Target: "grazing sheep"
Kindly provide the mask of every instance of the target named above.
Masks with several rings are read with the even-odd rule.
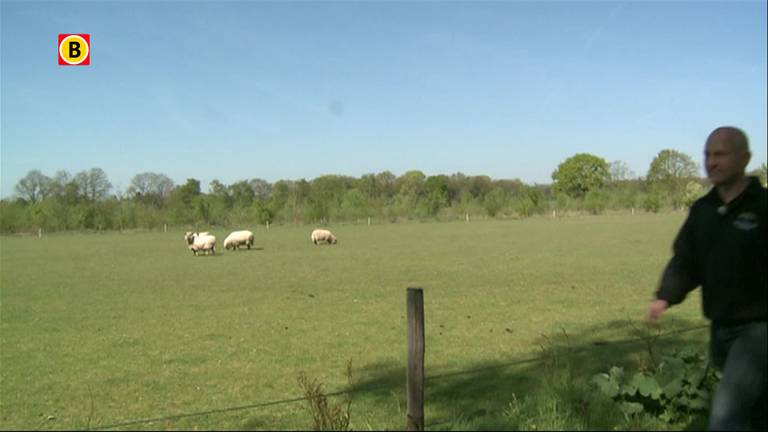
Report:
[[[316,246],[320,242],[325,242],[328,244],[336,244],[337,240],[336,236],[330,231],[325,229],[314,229],[311,234],[311,240]]]
[[[226,238],[224,242],[225,249],[239,249],[239,247],[245,245],[249,249],[253,246],[254,242],[254,236],[252,232],[247,230],[242,230],[240,231],[235,231],[229,234]]]
[[[208,234],[207,232],[203,234],[194,232],[186,232],[184,237],[189,249],[196,255],[201,251],[208,253],[215,254],[215,246],[216,240],[215,236]]]

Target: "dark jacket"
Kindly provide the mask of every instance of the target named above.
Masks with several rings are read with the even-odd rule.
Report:
[[[767,193],[756,178],[751,178],[751,182],[739,196],[726,205],[720,198],[715,188],[694,203],[685,222],[675,240],[673,247],[674,255],[663,272],[656,296],[672,305],[682,302],[688,293],[701,284],[703,313],[710,320],[725,324],[755,321],[765,321],[768,314],[767,294],[768,290],[767,265],[768,220],[766,216]]]

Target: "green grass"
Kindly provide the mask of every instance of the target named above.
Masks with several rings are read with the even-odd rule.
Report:
[[[329,390],[346,388],[345,365],[352,358],[355,377],[351,422],[353,429],[398,429],[405,425],[406,287],[424,288],[426,339],[426,425],[441,423],[481,429],[496,421],[504,427],[530,427],[511,418],[509,403],[535,392],[553,371],[535,364],[510,365],[567,342],[571,349],[589,348],[572,367],[584,378],[613,364],[637,363],[643,354],[643,345],[594,346],[594,342],[629,338],[636,333],[628,320],[638,327],[685,214],[673,213],[493,221],[330,226],[340,239],[337,246],[313,246],[309,240],[310,226],[243,227],[255,232],[256,250],[224,251],[221,245],[229,230],[212,229],[221,250],[214,256],[194,256],[185,248],[182,231],[91,234],[55,234],[42,237],[3,237],[0,241],[0,429],[78,429],[139,419],[206,411],[299,397],[298,372],[322,381]],[[127,426],[131,429],[290,429],[310,427],[309,413],[301,402]],[[663,331],[703,324],[697,294],[663,318]],[[703,344],[704,333],[675,335],[669,346],[691,339]]]

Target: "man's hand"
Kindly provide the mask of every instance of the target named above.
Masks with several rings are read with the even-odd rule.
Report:
[[[667,301],[659,299],[653,301],[649,306],[646,315],[646,320],[651,324],[655,324],[661,315],[665,312],[669,305]]]

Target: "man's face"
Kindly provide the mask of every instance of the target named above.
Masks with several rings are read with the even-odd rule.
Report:
[[[746,166],[749,161],[749,153],[740,149],[734,145],[730,136],[722,133],[711,136],[707,142],[705,148],[705,166],[709,180],[713,185],[717,186],[731,183],[739,179],[744,173]]]

